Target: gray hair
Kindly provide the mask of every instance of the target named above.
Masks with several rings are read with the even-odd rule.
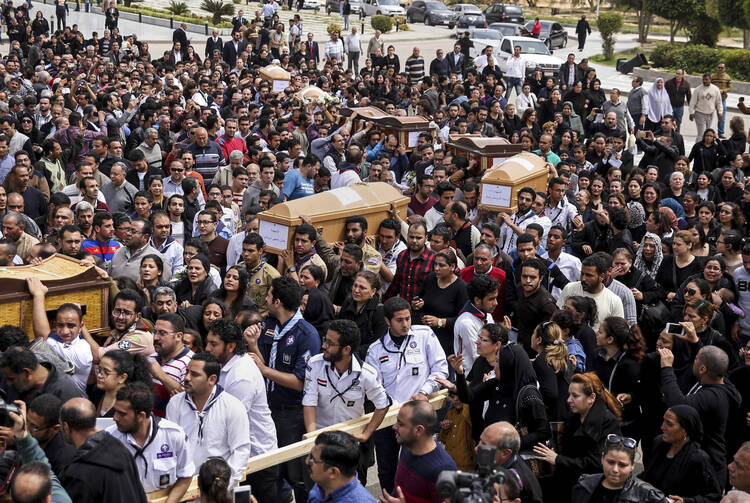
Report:
[[[750,502],[750,495],[742,490],[734,490],[728,491],[721,501],[723,503],[746,503]]]
[[[12,210],[7,212],[3,218],[3,220],[4,220],[9,217],[10,217],[14,220],[16,225],[24,225],[25,227],[25,221],[22,214],[18,212]]]
[[[725,351],[714,345],[707,345],[700,350],[696,358],[700,358],[699,363],[706,367],[706,372],[709,377],[714,378],[721,378],[725,376],[727,372],[729,363],[728,356]]]
[[[497,444],[497,450],[500,451],[507,449],[510,449],[513,456],[520,451],[521,441],[520,436],[516,430],[508,428],[507,434],[501,436]]]
[[[177,301],[176,295],[173,289],[167,286],[160,286],[155,289],[153,297],[154,301],[158,296],[167,296],[167,295],[171,297],[172,301],[176,303]]]
[[[475,251],[479,249],[483,249],[489,251],[491,255],[493,251],[494,250],[490,246],[484,243],[480,243],[482,244],[478,244],[475,248]]]
[[[112,168],[118,167],[119,168],[123,171],[123,174],[126,174],[128,170],[127,166],[125,163],[121,162],[115,162],[114,164],[113,162]]]
[[[158,137],[158,130],[152,127],[150,127],[146,129],[145,134],[149,136],[152,135],[157,135]]]
[[[86,211],[90,211],[94,212],[94,207],[89,203],[85,201],[81,201],[76,204],[75,214],[77,215],[81,212]]]
[[[242,152],[238,150],[233,150],[229,155],[229,160],[243,160],[244,156]]]

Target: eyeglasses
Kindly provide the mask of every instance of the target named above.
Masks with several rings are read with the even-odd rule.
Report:
[[[30,432],[37,433],[43,431],[52,427],[53,425],[40,426],[34,425],[27,421]]]
[[[609,445],[619,445],[621,444],[625,447],[629,449],[636,449],[637,442],[633,438],[622,436],[615,434],[610,434],[607,436],[606,443]]]
[[[184,172],[184,169],[171,169],[171,172],[175,173]]]
[[[341,346],[341,344],[332,342],[327,339],[325,339],[322,341],[322,345],[330,347],[334,347]]]
[[[161,337],[163,337],[177,333],[178,332],[169,332],[162,330],[158,330],[154,332],[154,335]]]
[[[115,373],[116,372],[105,369],[99,366],[98,365],[95,369],[95,373],[98,375],[103,375],[101,376],[107,377]]]
[[[213,221],[207,220],[198,220],[198,222],[197,222],[199,226],[202,225],[209,225],[214,223]]]
[[[112,316],[117,317],[129,317],[134,315],[136,314],[132,311],[124,310],[117,308],[112,310]]]

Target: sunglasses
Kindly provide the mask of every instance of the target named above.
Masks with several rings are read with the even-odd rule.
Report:
[[[632,438],[619,435],[615,434],[610,434],[607,436],[606,443],[608,445],[620,445],[620,444],[629,449],[636,449],[637,441]]]
[[[690,288],[686,290],[686,293],[691,296],[693,296],[697,294],[698,292],[694,289]]]

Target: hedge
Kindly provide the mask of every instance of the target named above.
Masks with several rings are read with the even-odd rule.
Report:
[[[386,33],[392,30],[394,26],[394,20],[390,16],[382,15],[372,15],[371,18],[371,25],[374,30],[379,30],[383,33]]]
[[[683,68],[689,74],[698,75],[715,72],[716,64],[720,61],[725,62],[727,71],[734,81],[750,81],[750,50],[738,49],[721,49],[713,48],[703,45],[690,45],[664,44],[659,46],[651,53],[650,60],[653,66],[671,69]]]

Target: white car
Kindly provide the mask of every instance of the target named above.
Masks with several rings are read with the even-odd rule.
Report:
[[[366,16],[380,15],[395,16],[405,16],[406,12],[403,7],[399,4],[398,0],[361,0],[361,8]]]
[[[496,60],[500,61],[501,58],[497,55],[499,51],[502,40],[502,35],[497,30],[487,29],[481,29],[475,28],[473,29],[469,29],[470,34],[469,38],[473,43],[473,47],[469,47],[469,54],[472,59],[478,57],[487,46],[493,46],[493,52],[496,56]]]
[[[544,77],[553,77],[557,78],[560,66],[563,64],[563,60],[551,55],[549,50],[543,41],[528,37],[504,37],[501,41],[499,50],[495,52],[496,57],[500,62],[500,69],[504,74],[507,70],[507,59],[512,56],[515,46],[520,46],[522,55],[526,62],[526,76],[533,75],[536,69],[541,69]]]
[[[304,0],[302,7],[302,9],[309,9],[316,10],[320,8],[320,0]]]

